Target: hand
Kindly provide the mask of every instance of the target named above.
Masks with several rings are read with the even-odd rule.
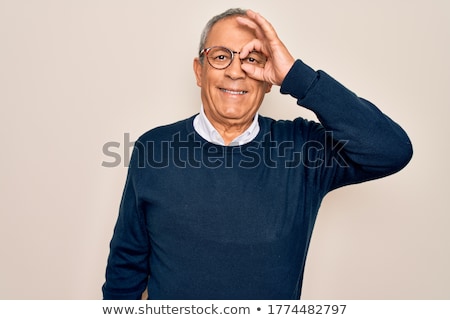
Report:
[[[243,47],[240,54],[240,58],[243,59],[252,51],[258,51],[262,53],[268,58],[264,68],[243,64],[242,69],[252,78],[280,86],[295,61],[295,60],[288,50],[278,37],[274,28],[268,21],[259,14],[249,10],[247,12],[247,17],[237,17],[238,23],[254,30],[257,37]]]

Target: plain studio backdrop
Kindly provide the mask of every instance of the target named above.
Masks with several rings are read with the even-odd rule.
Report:
[[[192,67],[202,29],[209,18],[231,7],[251,8],[267,17],[293,55],[316,69],[323,69],[360,96],[371,100],[405,129],[412,140],[415,152],[411,163],[401,172],[384,179],[339,189],[327,195],[320,210],[308,257],[303,292],[303,299],[450,299],[450,271],[449,138],[447,122],[450,116],[450,2],[446,0],[398,1],[325,0],[231,1],[70,0],[0,0],[0,114],[1,146],[0,169],[0,299],[100,299],[109,243],[116,220],[132,142],[149,129],[185,118],[199,111],[200,98]],[[292,119],[299,116],[315,120],[312,113],[296,105],[295,99],[281,95],[275,86],[264,102],[260,113],[278,119]]]

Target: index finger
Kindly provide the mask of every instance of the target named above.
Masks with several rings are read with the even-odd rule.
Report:
[[[263,30],[259,27],[257,23],[247,17],[239,16],[235,19],[239,22],[238,23],[251,29],[255,32],[256,36],[256,38],[260,39],[264,39],[265,38]]]
[[[256,33],[257,37],[261,39],[266,38],[270,41],[273,40],[278,39],[277,33],[271,23],[267,20],[261,15],[251,10],[247,10],[247,16],[253,24],[248,23],[246,25],[256,31]],[[242,19],[243,20],[246,18]]]
[[[262,43],[259,39],[254,39],[241,48],[240,57],[241,59],[247,57],[250,52],[255,51],[260,52],[266,56],[267,58],[270,54],[270,52],[268,52]]]

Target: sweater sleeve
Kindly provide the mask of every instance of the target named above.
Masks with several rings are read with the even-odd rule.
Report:
[[[384,114],[374,105],[370,102],[357,96],[323,71],[315,71],[298,59],[282,83],[280,91],[284,94],[289,94],[297,99],[297,104],[307,108],[315,113],[322,126],[322,130],[315,130],[308,139],[316,139],[324,145],[322,155],[324,164],[322,170],[324,189],[328,191],[344,185],[361,182],[386,176],[402,169],[410,160],[412,156],[412,145],[405,131],[396,123]]]
[[[134,300],[141,299],[142,294],[147,286],[147,282],[149,274],[148,256],[150,255],[150,248],[149,239],[145,225],[145,219],[140,208],[137,189],[136,175],[138,168],[134,154],[131,160],[127,178],[124,189],[119,211],[119,215],[115,226],[113,235],[110,245],[110,251],[106,271],[106,280],[102,288],[103,292],[103,299],[108,300]]]

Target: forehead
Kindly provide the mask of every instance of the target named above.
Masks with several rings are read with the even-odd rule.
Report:
[[[225,46],[235,50],[239,49],[247,43],[256,38],[253,30],[245,26],[240,25],[236,20],[236,16],[231,16],[233,17],[228,17],[217,22],[211,29],[208,35],[205,46],[207,47],[212,46]]]

